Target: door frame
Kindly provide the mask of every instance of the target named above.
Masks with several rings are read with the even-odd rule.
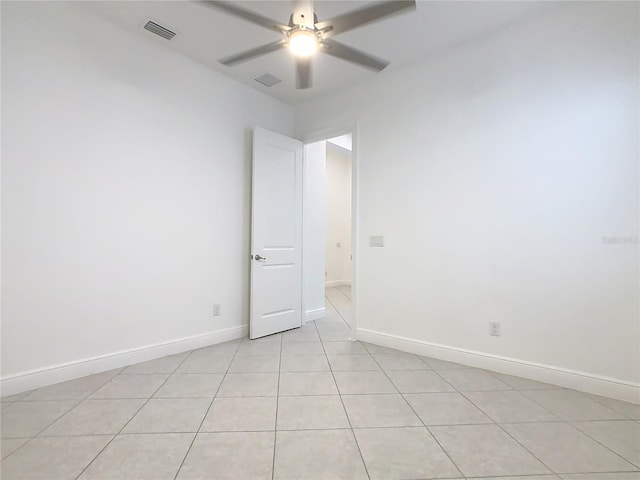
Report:
[[[302,135],[300,139],[304,145],[328,140],[332,138],[348,134],[352,134],[351,167],[351,249],[352,253],[351,272],[351,340],[356,342],[357,338],[358,311],[359,299],[357,284],[359,283],[358,270],[359,230],[359,198],[358,194],[359,178],[359,153],[358,142],[359,126],[357,121],[352,121],[333,127]],[[303,315],[306,310],[304,286],[303,281],[302,308]],[[303,232],[302,251],[304,259],[305,240]],[[304,279],[304,260],[302,266],[302,274]],[[303,203],[303,219],[305,209]]]

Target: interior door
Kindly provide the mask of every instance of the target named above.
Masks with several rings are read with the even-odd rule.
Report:
[[[252,187],[251,278],[250,309],[250,338],[253,339],[302,326],[302,184],[303,146],[301,142],[257,127],[254,131]]]

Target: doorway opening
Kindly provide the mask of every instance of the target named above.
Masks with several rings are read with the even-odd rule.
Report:
[[[351,301],[352,253],[351,249],[352,211],[351,207],[352,195],[352,134],[348,134],[326,140],[325,185],[325,306],[327,316],[335,316],[343,320],[350,329],[352,327],[351,310]]]
[[[318,328],[338,340],[356,340],[357,308],[357,227],[357,178],[356,125],[321,132],[305,137],[303,197],[303,307],[305,322],[315,321]]]

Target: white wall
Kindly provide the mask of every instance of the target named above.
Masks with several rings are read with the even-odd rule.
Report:
[[[321,227],[324,223],[326,214],[325,199],[325,185],[327,152],[327,143],[323,141],[305,145],[304,159],[303,214],[303,280],[304,310],[305,322],[325,317],[324,275],[325,255],[325,233]]]
[[[360,233],[358,284],[359,308],[357,328],[445,347],[442,351],[465,350],[578,372],[594,378],[601,376],[626,386],[640,382],[639,259],[637,238],[639,213],[639,47],[638,2],[570,2],[544,15],[474,40],[421,64],[381,74],[368,83],[304,105],[296,113],[296,127],[299,135],[358,120]],[[603,243],[603,236],[635,237],[635,243],[614,245]],[[368,236],[385,234],[385,248],[368,248]],[[488,336],[488,321],[502,322],[502,337]]]
[[[70,2],[2,2],[2,379],[27,371],[188,337],[221,338],[206,334],[219,331],[239,333],[248,318],[251,127],[261,126],[290,136],[293,117],[291,108],[99,18]],[[221,303],[222,316],[212,317],[213,303]]]
[[[326,229],[325,249],[326,253],[325,262],[325,282],[326,286],[349,285],[351,280],[351,263],[350,259],[351,251],[351,152],[327,141],[326,170],[326,217],[325,221]]]

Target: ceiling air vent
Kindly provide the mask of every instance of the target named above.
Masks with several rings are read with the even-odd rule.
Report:
[[[152,21],[149,21],[144,25],[144,29],[149,31],[165,39],[170,40],[176,35],[176,33]]]
[[[267,87],[271,87],[276,84],[281,82],[281,79],[278,78],[268,73],[266,73],[254,79],[256,81]]]

